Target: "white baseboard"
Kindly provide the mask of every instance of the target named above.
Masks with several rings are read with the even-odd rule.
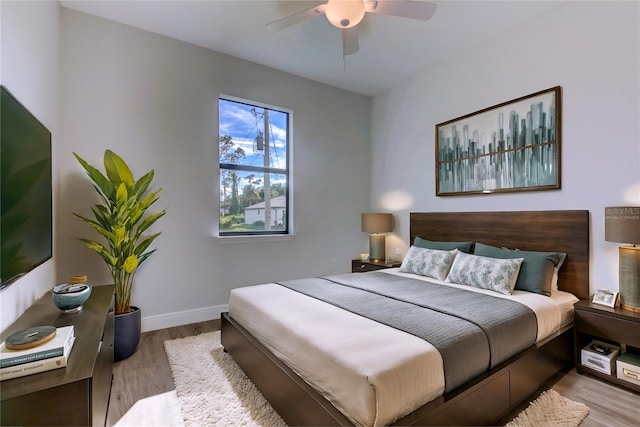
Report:
[[[206,321],[212,320],[220,318],[220,313],[228,310],[228,305],[220,305],[193,310],[170,313],[159,315],[145,317],[143,312],[143,316],[141,320],[141,332],[145,332]]]

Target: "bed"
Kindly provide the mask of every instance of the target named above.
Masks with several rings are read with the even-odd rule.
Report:
[[[467,425],[494,424],[546,383],[573,366],[571,312],[553,329],[537,336],[531,344],[492,362],[488,369],[448,389],[435,370],[423,366],[442,363],[438,351],[425,351],[425,345],[412,335],[408,340],[397,330],[319,301],[318,297],[296,296],[298,302],[279,307],[280,293],[298,293],[280,285],[266,284],[255,287],[240,288],[241,292],[257,292],[262,303],[234,295],[230,301],[230,313],[222,314],[222,344],[289,425],[385,425],[390,418],[395,425]],[[575,211],[472,212],[454,213],[410,213],[410,239],[412,243],[419,237],[439,242],[471,241],[494,247],[506,247],[529,251],[555,251],[567,254],[557,275],[558,289],[583,299],[589,293],[589,212]],[[358,383],[350,382],[348,371],[300,366],[307,359],[323,359],[313,351],[304,352],[304,340],[329,341],[332,346],[324,357],[348,365],[354,364],[350,354],[357,352],[347,331],[366,331],[365,354],[374,365],[379,365],[382,381],[370,381],[379,394],[374,402],[376,414],[353,414],[353,406],[366,408],[367,402],[358,403]],[[396,395],[409,402],[398,419],[389,414],[385,406]],[[386,375],[398,379],[403,386],[384,380],[387,367],[380,360],[399,358],[403,368]],[[351,284],[376,278],[368,273],[357,273],[338,278]],[[276,342],[261,325],[274,323],[284,337],[284,344]],[[303,338],[304,332],[289,331],[297,322],[319,325]],[[348,408],[340,399],[341,388],[345,398],[354,400]],[[338,321],[322,330],[323,318]],[[380,351],[371,351],[379,342],[394,343],[380,347]],[[387,276],[395,278],[406,274],[389,271]],[[247,304],[245,315],[237,307]],[[386,272],[376,272],[381,281]],[[275,292],[277,296],[271,301],[267,298]],[[421,400],[412,400],[418,394]],[[422,389],[427,382],[430,388]]]

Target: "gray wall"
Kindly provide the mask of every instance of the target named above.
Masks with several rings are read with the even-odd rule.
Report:
[[[397,247],[406,252],[409,235],[408,211],[458,211],[588,209],[591,213],[591,289],[618,289],[618,244],[604,241],[603,218],[605,206],[640,205],[640,4],[636,2],[568,2],[482,46],[474,48],[450,63],[442,64],[374,98],[372,109],[372,167],[385,173],[372,175],[372,203],[374,207],[396,211],[397,231],[387,239],[388,249]],[[467,196],[435,197],[434,151],[435,125],[481,109],[558,85],[562,87],[562,190]]]
[[[168,214],[153,227],[163,233],[156,241],[157,252],[143,265],[136,278],[132,303],[143,308],[143,329],[147,330],[217,317],[227,303],[230,288],[269,281],[350,271],[350,260],[366,247],[366,235],[360,231],[360,213],[369,209],[369,160],[370,99],[145,31],[67,9],[61,9],[61,136],[57,150],[60,184],[58,219],[58,281],[79,273],[86,273],[95,285],[111,280],[102,260],[74,237],[95,237],[84,223],[72,216],[72,211],[90,215],[89,205],[96,202],[95,192],[71,153],[76,152],[91,163],[101,167],[104,149],[113,149],[128,162],[136,175],[155,168],[157,186],[164,189],[157,207],[168,207]],[[218,204],[217,178],[217,101],[219,94],[231,95],[293,110],[293,176],[295,239],[225,243],[215,236]],[[337,269],[331,264],[334,257],[337,261]]]

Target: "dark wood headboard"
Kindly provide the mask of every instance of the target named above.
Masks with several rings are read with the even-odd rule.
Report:
[[[410,245],[416,236],[435,241],[470,241],[522,250],[563,252],[568,255],[559,273],[558,285],[560,289],[572,293],[580,298],[587,298],[589,294],[589,243],[590,237],[589,210],[564,210],[562,211],[518,211],[496,212],[446,212],[434,213],[420,212],[410,213]]]

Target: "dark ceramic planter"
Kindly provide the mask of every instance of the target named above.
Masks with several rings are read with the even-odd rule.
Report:
[[[114,320],[114,361],[118,361],[126,359],[135,353],[140,338],[141,328],[141,310],[137,307],[131,305],[132,311],[128,313],[115,315]]]

